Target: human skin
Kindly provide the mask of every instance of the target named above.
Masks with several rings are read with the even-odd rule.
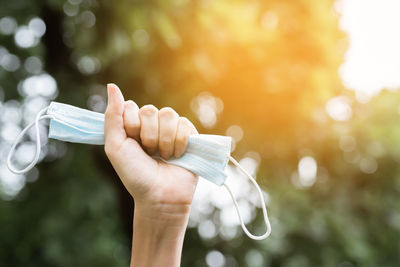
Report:
[[[188,170],[152,158],[151,156],[158,151],[162,158],[167,159],[172,156],[180,157],[186,149],[188,136],[192,134],[197,134],[197,130],[190,121],[180,116],[172,108],[163,108],[159,110],[151,105],[146,105],[140,108],[131,100],[125,101],[121,92],[115,84],[107,84],[108,103],[105,115],[105,152],[118,175],[127,190],[135,200],[131,262],[131,266],[139,267],[156,266],[180,266],[182,247],[189,216],[190,208],[197,183],[198,177]]]

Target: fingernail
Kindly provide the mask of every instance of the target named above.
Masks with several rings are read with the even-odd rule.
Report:
[[[115,94],[115,89],[114,91],[113,85],[114,84],[110,83],[108,84],[107,85],[107,92],[108,98],[108,102],[109,104],[112,98],[113,98]]]
[[[111,83],[107,84],[107,92],[108,98],[110,98],[111,92],[110,93],[111,88],[111,84],[109,84]]]

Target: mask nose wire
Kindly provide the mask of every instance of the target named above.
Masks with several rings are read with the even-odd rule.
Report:
[[[232,199],[240,221],[241,226],[243,230],[249,238],[256,240],[261,240],[265,239],[270,235],[271,231],[271,225],[269,220],[265,202],[262,191],[261,190],[256,181],[238,162],[231,156],[229,158],[231,162],[241,170],[249,179],[255,186],[258,192],[261,202],[264,220],[267,228],[266,232],[262,235],[258,236],[256,236],[250,233],[246,227],[240,214],[240,212],[238,204],[231,190],[228,185],[224,184],[223,185],[226,189],[230,195]]]
[[[44,115],[49,107],[46,107],[39,111],[36,116],[34,121],[32,122],[23,129],[17,137],[14,142],[9,152],[7,159],[7,166],[10,171],[16,174],[22,174],[27,172],[31,169],[32,169],[39,159],[41,147],[40,137],[39,122],[40,120],[50,118],[54,118],[54,116],[50,115]],[[35,126],[36,136],[36,150],[34,158],[30,163],[29,165],[22,169],[17,169],[13,167],[11,163],[11,159],[15,151],[16,147],[22,138],[26,133],[32,126]]]

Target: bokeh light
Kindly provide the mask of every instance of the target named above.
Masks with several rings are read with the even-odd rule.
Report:
[[[346,55],[344,63],[340,71],[344,83],[347,88],[362,92],[370,96],[375,95],[384,88],[389,89],[397,89],[400,85],[400,53],[398,48],[400,45],[400,38],[398,34],[398,27],[400,20],[398,13],[400,9],[400,3],[396,0],[387,0],[383,1],[375,0],[342,0],[336,2],[336,7],[342,13],[340,25],[349,34],[349,48]]]
[[[19,27],[15,34],[15,43],[22,48],[28,48],[33,46],[37,44],[37,40],[35,37],[35,33],[30,27],[24,26],[20,26],[22,27]]]
[[[0,66],[7,71],[12,72],[16,71],[20,66],[20,60],[16,55],[9,53],[4,53],[1,55],[0,53]]]
[[[206,92],[200,94],[192,100],[191,105],[192,110],[196,113],[201,124],[206,128],[211,128],[217,123],[218,115],[222,112],[223,108],[223,103],[220,98],[215,97],[208,93]]]
[[[7,17],[2,17],[0,20],[0,33],[6,35],[10,35],[14,33],[17,27],[17,23],[15,19],[13,17],[5,16]]]
[[[296,187],[303,188],[312,186],[315,182],[317,177],[317,172],[318,166],[314,158],[309,156],[304,156],[306,157],[301,158],[298,163],[298,168],[297,172],[293,173],[292,176],[292,182]]]
[[[117,3],[81,0],[40,2],[32,1],[15,9],[14,4],[3,4],[0,17],[0,225],[1,261],[13,266],[39,265],[66,266],[125,266],[129,265],[132,210],[131,199],[119,183],[101,148],[48,140],[48,122],[42,121],[40,127],[42,145],[39,164],[26,175],[14,175],[7,169],[5,161],[12,143],[23,128],[34,119],[36,113],[54,100],[101,112],[107,108],[105,84],[112,81],[120,85],[126,99],[133,99],[139,106],[151,103],[158,107],[171,106],[194,123],[200,133],[232,136],[232,155],[255,177],[263,190],[272,226],[272,235],[265,241],[251,241],[242,231],[232,200],[224,189],[200,178],[195,194],[185,239],[182,266],[341,266],[396,266],[398,261],[400,175],[398,165],[400,161],[400,99],[399,4],[397,0],[277,1],[190,1],[184,0],[135,2],[123,0]],[[259,234],[264,231],[260,202],[254,187],[236,167],[229,165],[226,170],[227,182],[236,198],[243,218],[252,233]],[[12,161],[16,166],[26,166],[34,154],[35,131],[31,129],[19,145]]]
[[[42,62],[38,57],[32,56],[26,59],[24,63],[24,66],[27,72],[34,74],[38,74],[41,72],[42,72],[43,67],[43,63]]]
[[[206,257],[206,262],[209,267],[223,267],[225,264],[225,260],[226,262],[224,255],[220,252],[216,250],[213,250],[208,253]]]
[[[329,100],[326,105],[326,109],[331,118],[338,121],[346,121],[350,119],[352,115],[352,110],[350,105],[350,101],[347,97],[343,96],[339,96]]]
[[[41,18],[37,17],[35,17],[29,21],[28,27],[29,29],[35,37],[39,38],[43,36],[45,34],[46,30],[46,26],[44,22]]]

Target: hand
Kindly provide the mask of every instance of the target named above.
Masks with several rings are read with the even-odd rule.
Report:
[[[189,212],[190,206],[197,183],[197,177],[191,171],[151,158],[157,150],[163,158],[167,159],[173,155],[177,157],[181,156],[186,149],[188,135],[198,133],[192,123],[185,118],[181,117],[171,108],[164,108],[160,110],[151,105],[146,105],[139,109],[137,105],[131,100],[125,102],[122,93],[116,85],[108,84],[108,104],[105,116],[105,151],[113,166],[129,193],[134,197],[136,206],[142,206],[148,208],[163,208],[162,212],[176,211],[183,212]]]
[[[172,108],[164,108],[160,110],[151,105],[147,105],[140,108],[132,101],[125,102],[122,93],[116,85],[109,84],[107,87],[108,91],[108,104],[105,116],[105,151],[113,166],[127,190],[135,198],[134,231],[132,249],[131,266],[180,266],[181,252],[191,204],[198,178],[188,170],[154,159],[150,156],[158,151],[165,160],[173,155],[177,157],[181,156],[186,150],[188,135],[197,133],[194,126],[185,118],[180,117]]]

